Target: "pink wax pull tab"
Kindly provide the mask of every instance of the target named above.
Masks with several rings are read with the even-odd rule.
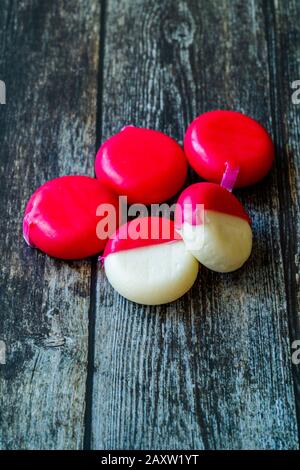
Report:
[[[231,165],[230,163],[226,162],[226,168],[224,172],[222,177],[221,186],[231,192],[232,192],[233,189],[240,171],[240,167]]]
[[[30,226],[32,225],[32,221],[30,219],[30,213],[28,213],[25,217],[23,223],[23,237],[28,246],[32,248],[35,248],[35,245],[31,242],[30,237]]]
[[[136,126],[132,125],[128,125],[124,126],[122,129],[121,127],[121,132],[129,128],[133,128]]]
[[[101,264],[102,269],[104,266],[105,257],[104,256],[100,256],[99,255],[98,260]]]

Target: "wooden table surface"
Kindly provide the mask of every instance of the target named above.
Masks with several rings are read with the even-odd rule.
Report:
[[[1,267],[0,290],[0,340],[6,343],[6,365],[0,365],[0,449],[297,449],[299,445],[300,399],[300,366],[292,363],[292,343],[300,338],[299,289],[299,221],[300,105],[293,104],[291,83],[300,78],[300,2],[296,0],[54,0],[0,0],[0,79],[6,83],[7,105],[0,105],[0,237]],[[93,174],[94,155],[100,143],[127,124],[150,127],[168,133],[181,143],[188,123],[201,112],[217,108],[237,109],[257,119],[272,133],[276,146],[276,163],[270,175],[258,185],[236,192],[253,218],[254,244],[252,257],[242,270],[224,276],[203,268],[193,289],[177,302],[161,307],[142,307],[124,300],[109,285],[96,259],[74,262],[57,261],[27,247],[22,238],[22,217],[25,205],[32,192],[46,180],[65,174]],[[195,174],[190,173],[190,181],[197,181]]]

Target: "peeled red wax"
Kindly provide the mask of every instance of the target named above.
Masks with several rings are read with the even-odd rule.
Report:
[[[153,130],[131,126],[127,126],[120,132],[116,134],[103,143],[98,152],[96,158],[95,167],[96,175],[100,182],[106,185],[119,195],[128,196],[128,203],[140,203],[147,204],[158,203],[168,200],[180,190],[185,181],[187,173],[187,162],[183,151],[176,141],[161,132]]]
[[[203,178],[211,182],[221,183],[222,177],[228,166],[233,172],[238,171],[238,176],[234,187],[244,187],[255,183],[262,179],[269,171],[274,159],[274,145],[267,131],[255,120],[241,113],[233,111],[219,110],[204,113],[195,119],[189,126],[186,132],[184,143],[185,154],[194,170]]]
[[[35,247],[55,258],[68,259],[79,259],[95,255],[103,250],[110,234],[115,230],[118,219],[118,202],[116,197],[96,179],[85,176],[64,176],[47,182],[37,189],[31,197],[26,207],[23,224],[23,232],[25,240],[30,246]],[[106,217],[108,223],[101,232],[101,220]],[[109,216],[106,210],[110,210]]]
[[[107,277],[110,283],[117,292],[127,299],[140,304],[153,305],[163,304],[174,301],[186,293],[192,286],[196,279],[198,271],[198,262],[186,249],[181,237],[176,233],[173,222],[165,218],[151,217],[142,217],[134,220],[120,227],[107,243],[104,253],[104,266]]]
[[[252,248],[252,233],[249,216],[235,196],[225,189],[215,183],[196,183],[185,189],[180,196],[176,207],[175,220],[176,228],[184,240],[187,250],[193,254],[201,264],[214,271],[221,272],[230,272],[240,268],[250,256]]]

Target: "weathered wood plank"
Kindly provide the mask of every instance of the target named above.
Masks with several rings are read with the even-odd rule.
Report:
[[[269,49],[269,63],[274,92],[271,94],[274,119],[274,132],[279,155],[278,164],[277,182],[279,190],[279,206],[281,237],[287,297],[288,301],[287,305],[290,322],[291,344],[300,340],[300,301],[299,278],[300,242],[300,104],[295,101],[300,95],[292,97],[296,90],[292,86],[293,82],[300,80],[300,25],[298,19],[300,15],[300,5],[298,1],[293,0],[288,2],[283,1],[266,3],[266,14]],[[300,430],[300,364],[293,363],[293,371],[298,419],[298,427]],[[292,349],[292,353],[299,349],[299,342]]]
[[[253,255],[244,268],[230,275],[219,275],[203,269],[196,284],[190,293],[174,304],[159,308],[141,308],[122,299],[109,286],[102,271],[98,275],[96,300],[95,365],[93,399],[92,448],[193,449],[240,449],[244,448],[293,449],[298,447],[297,427],[291,369],[287,306],[280,229],[279,165],[263,183],[237,193],[252,216],[255,237]],[[259,120],[272,130],[276,117],[272,111],[270,97],[272,83],[268,66],[268,46],[262,1],[245,2],[224,0],[170,1],[108,0],[106,23],[102,138],[106,138],[128,123],[160,129],[181,140],[187,123],[200,112],[216,108],[231,108],[246,112]]]
[[[39,0],[20,1],[2,0],[0,20],[0,76],[7,84],[7,106],[0,106],[0,203],[1,223],[0,240],[1,262],[0,305],[0,338],[7,343],[7,364],[0,367],[0,449],[54,449],[81,448],[83,444],[88,345],[88,319],[91,275],[90,262],[62,262],[53,260],[27,247],[23,241],[21,227],[23,210],[31,192],[48,179],[64,174],[92,173],[96,138],[97,82],[99,47],[100,6],[98,0],[73,1],[57,0],[46,2]]]

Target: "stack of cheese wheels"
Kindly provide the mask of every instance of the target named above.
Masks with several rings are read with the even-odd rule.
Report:
[[[152,217],[141,217],[121,226],[108,242],[104,252],[104,266],[107,277],[111,285],[124,297],[137,303],[151,305],[163,304],[174,301],[186,293],[192,286],[196,279],[198,271],[198,262],[192,254],[187,251],[184,242],[175,230],[174,223],[166,218]]]
[[[176,208],[175,220],[176,228],[185,242],[187,248],[203,265],[212,270],[223,273],[236,270],[242,266],[250,255],[252,247],[252,232],[249,217],[240,202],[229,191],[214,183],[196,183],[184,190],[179,198]]]
[[[238,112],[230,111],[212,111],[198,116],[188,127],[184,141],[184,152],[175,140],[159,131],[131,126],[127,126],[102,144],[97,154],[95,164],[96,179],[83,176],[66,176],[47,182],[34,193],[27,204],[23,225],[24,238],[29,245],[38,248],[53,257],[68,259],[86,258],[104,250],[104,266],[109,282],[123,297],[141,304],[156,305],[174,301],[189,290],[197,277],[199,263],[214,271],[225,273],[239,269],[249,257],[252,249],[252,233],[250,219],[241,204],[231,192],[234,187],[242,187],[253,184],[263,178],[270,169],[274,158],[274,146],[268,133],[258,122]],[[129,204],[147,205],[163,203],[178,193],[184,184],[187,173],[187,160],[200,177],[210,182],[196,183],[185,189],[180,196],[176,207],[175,222],[163,217],[140,217],[123,225],[118,230],[118,196],[127,196]],[[97,211],[107,205],[115,222],[106,230],[105,210]]]

